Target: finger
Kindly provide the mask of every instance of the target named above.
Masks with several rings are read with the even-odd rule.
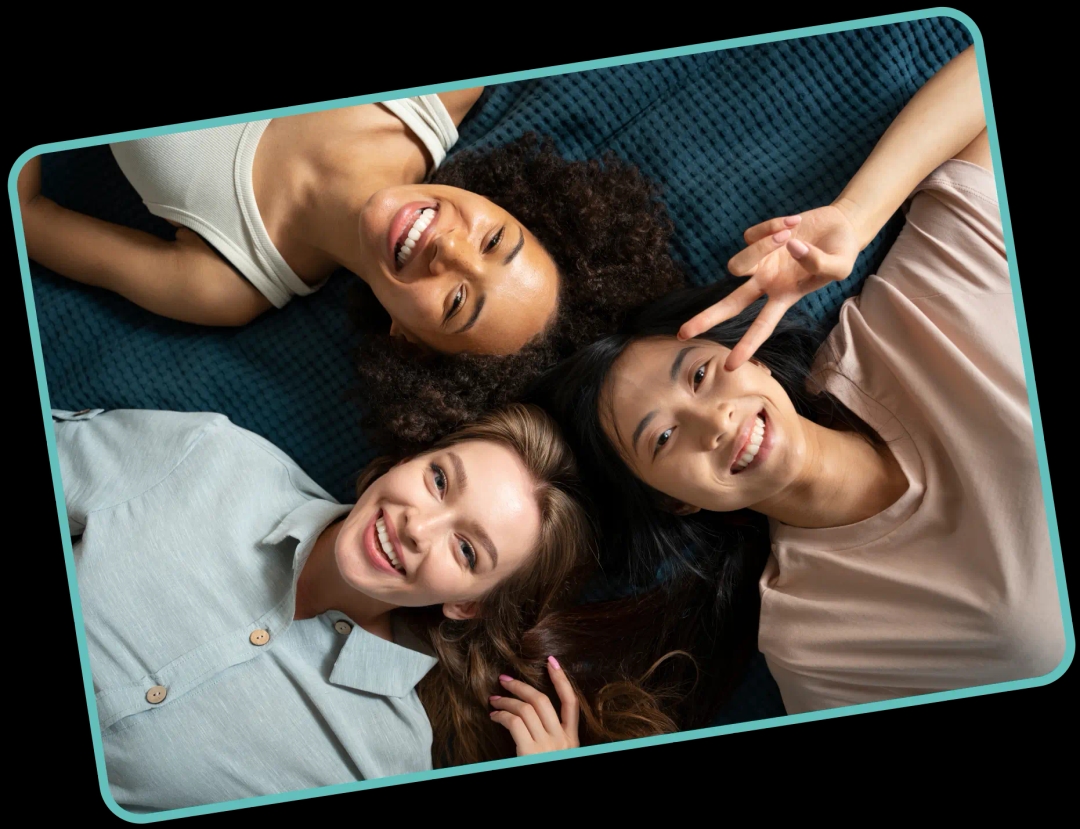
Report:
[[[787,229],[794,228],[801,220],[801,214],[792,216],[779,217],[757,224],[745,231],[744,240],[748,246],[767,236],[772,235]]]
[[[554,656],[548,656],[548,671],[560,701],[560,718],[562,722],[563,731],[576,742],[578,733],[578,698],[570,681],[565,672]]]
[[[755,319],[739,342],[731,352],[725,364],[725,369],[732,371],[739,367],[754,355],[759,347],[768,339],[790,305],[777,299],[770,299]]]
[[[553,729],[551,724],[543,722],[533,706],[514,697],[492,696],[489,701],[492,706],[498,710],[505,710],[521,719],[525,724],[530,734],[534,740],[540,741],[550,734],[559,734],[560,728],[557,723],[557,717]]]
[[[500,682],[504,688],[529,704],[550,733],[558,733],[561,727],[559,719],[549,698],[543,693],[524,682],[504,675],[500,677]]]
[[[682,325],[678,333],[678,339],[682,340],[691,339],[738,314],[761,296],[762,292],[753,281],[747,281],[729,294],[722,300],[698,314]]]
[[[815,276],[827,277],[832,280],[842,280],[850,274],[851,265],[845,258],[832,254],[828,254],[816,247],[800,240],[790,240],[787,244],[788,253],[809,273]]]
[[[733,275],[739,277],[751,276],[755,273],[762,260],[772,253],[780,249],[791,239],[792,233],[791,229],[783,229],[777,233],[763,238],[745,248],[730,259],[727,265],[729,272]]]
[[[515,715],[505,711],[497,710],[490,713],[491,719],[506,728],[510,733],[518,749],[518,754],[534,752],[534,741],[529,731],[523,721]]]

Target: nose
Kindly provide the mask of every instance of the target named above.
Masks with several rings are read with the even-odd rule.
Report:
[[[729,402],[723,401],[716,405],[710,405],[702,408],[695,412],[694,427],[697,433],[697,437],[704,451],[712,451],[726,441],[731,439],[739,424],[737,419],[735,406]]]
[[[405,510],[403,517],[401,539],[406,551],[425,557],[430,551],[439,537],[445,533],[449,516],[445,510],[439,511],[422,511],[414,508]]]
[[[431,275],[437,276],[450,272],[455,272],[475,276],[479,270],[479,254],[476,246],[471,242],[464,228],[454,227],[447,230],[431,241],[432,253],[429,268]]]

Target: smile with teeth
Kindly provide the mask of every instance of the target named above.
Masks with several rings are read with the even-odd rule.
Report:
[[[390,541],[384,518],[381,516],[376,519],[376,532],[381,549],[393,567],[401,573],[405,572],[404,566],[399,560]]]
[[[732,472],[736,473],[741,471],[747,467],[758,453],[764,438],[765,430],[765,420],[759,415],[755,418],[755,423],[750,438],[742,453],[732,466]]]
[[[396,260],[399,267],[405,264],[410,258],[416,243],[435,217],[436,212],[435,208],[428,207],[421,210],[412,224],[402,235],[395,248]]]

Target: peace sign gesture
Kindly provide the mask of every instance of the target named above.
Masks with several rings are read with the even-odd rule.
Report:
[[[861,248],[855,227],[844,211],[836,203],[793,216],[775,218],[752,227],[743,234],[747,246],[728,262],[728,269],[734,276],[750,278],[722,300],[703,311],[684,324],[678,334],[680,339],[690,339],[735,316],[764,294],[769,298],[766,305],[728,357],[724,368],[734,370],[747,361],[770,335],[788,309],[804,296],[833,281],[842,280],[850,274]]]
[[[490,698],[491,705],[497,710],[491,712],[491,718],[509,730],[516,744],[518,756],[578,747],[578,701],[571,683],[554,657],[548,657],[548,671],[559,698],[561,711],[557,714],[548,696],[524,682],[504,675],[499,678],[504,689],[520,698],[495,695]]]

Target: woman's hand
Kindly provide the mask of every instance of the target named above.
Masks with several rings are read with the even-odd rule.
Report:
[[[747,361],[770,335],[788,309],[804,296],[833,281],[842,280],[850,274],[862,246],[854,222],[840,205],[834,204],[793,216],[775,218],[752,227],[743,234],[747,246],[729,261],[728,269],[734,276],[750,278],[722,300],[686,322],[679,331],[679,339],[690,339],[735,316],[763,295],[768,297],[767,303],[740,341],[731,352],[725,364],[726,370],[734,370]]]
[[[495,695],[490,698],[491,705],[498,710],[491,712],[492,719],[509,730],[516,744],[518,756],[578,747],[578,701],[570,681],[554,657],[548,657],[548,671],[559,698],[561,711],[557,714],[550,700],[546,695],[523,682],[504,675],[500,677],[500,682],[505,689],[517,697]]]

